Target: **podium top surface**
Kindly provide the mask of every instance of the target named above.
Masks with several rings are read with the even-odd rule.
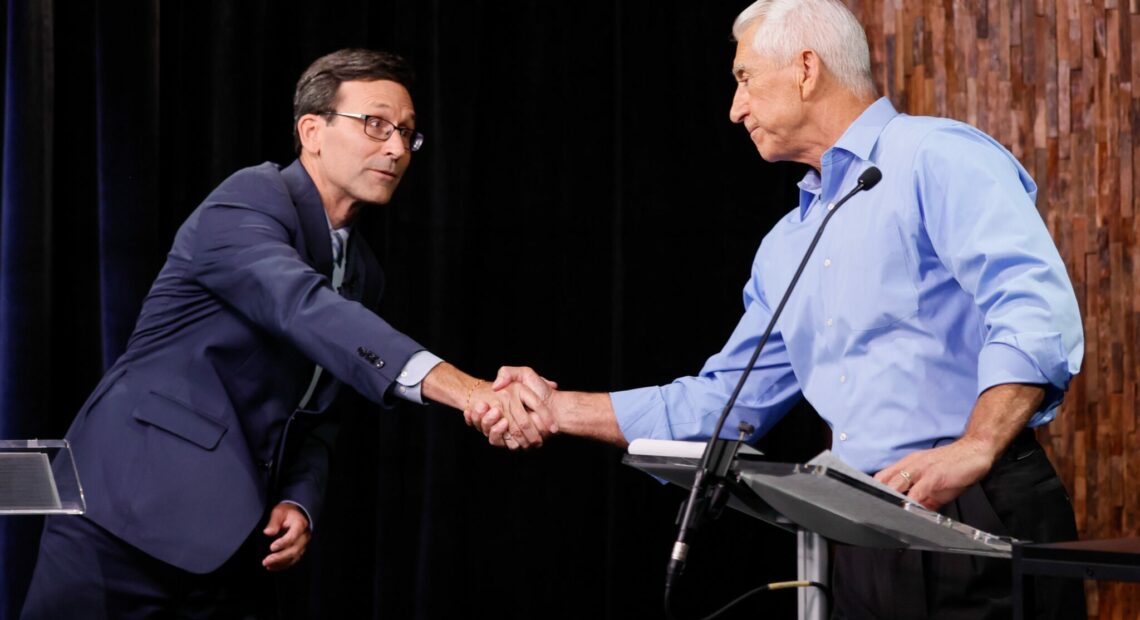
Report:
[[[66,440],[21,439],[17,440],[0,440],[0,515],[80,514],[86,511],[86,503],[69,444]]]
[[[838,461],[826,452],[809,464],[769,462],[755,455],[736,455],[726,476],[734,485],[730,505],[768,522],[785,527],[789,524],[814,532],[834,541],[860,546],[883,548],[902,548],[1010,558],[1012,539],[987,533],[929,510]],[[624,463],[683,486],[689,486],[700,459],[680,456],[675,448],[662,455],[628,454]]]

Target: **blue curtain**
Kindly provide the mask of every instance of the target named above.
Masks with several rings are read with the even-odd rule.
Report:
[[[678,0],[584,3],[391,1],[145,0],[71,2],[9,0],[4,6],[2,164],[0,183],[0,438],[60,437],[102,372],[123,350],[143,298],[180,223],[213,186],[242,166],[293,160],[290,104],[295,80],[312,59],[337,48],[368,45],[408,56],[420,76],[413,93],[426,143],[391,205],[370,210],[359,224],[388,273],[384,317],[457,365],[487,378],[502,364],[528,363],[569,388],[601,390],[659,383],[694,371],[722,344],[740,314],[739,293],[761,235],[794,201],[799,167],[765,165],[740,130],[725,120],[731,95],[729,25],[746,0],[708,5]],[[290,617],[655,617],[680,492],[622,466],[616,449],[565,438],[534,454],[494,452],[450,410],[406,406],[386,413],[349,395],[323,522],[303,565],[282,577]],[[690,563],[691,585],[715,603],[759,582],[789,578],[793,565],[791,537],[730,514]],[[31,574],[41,519],[0,516],[0,620],[16,618]],[[772,438],[770,450],[818,445],[818,428],[809,421]],[[792,606],[791,596],[764,601],[776,615]],[[488,591],[491,576],[508,591]]]
[[[32,437],[44,430],[42,422],[48,411],[36,379],[47,376],[52,367],[45,344],[51,340],[49,315],[53,298],[48,275],[53,260],[51,238],[52,206],[51,149],[53,94],[47,72],[52,65],[53,32],[50,25],[50,2],[14,2],[6,7],[6,27],[2,180],[0,188],[0,437]],[[14,617],[28,580],[28,560],[34,552],[36,520],[28,518],[0,519],[0,596],[6,617]]]

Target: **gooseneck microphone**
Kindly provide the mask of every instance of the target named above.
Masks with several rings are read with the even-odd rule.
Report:
[[[696,531],[704,509],[717,507],[709,506],[726,500],[725,481],[723,477],[734,455],[735,450],[717,449],[717,443],[724,424],[788,300],[819,240],[827,224],[843,204],[859,192],[871,189],[882,179],[882,172],[872,165],[859,176],[856,186],[837,202],[830,206],[756,347],[750,359],[720,415],[714,430],[706,446],[696,472],[689,497],[685,504],[676,541],[673,547],[667,570],[665,589],[665,613],[670,618],[674,618],[671,608],[671,593],[673,584],[683,571],[689,549],[688,538]],[[752,426],[741,422],[741,440],[752,431]],[[713,463],[714,454],[719,462]],[[710,492],[709,487],[716,483]]]

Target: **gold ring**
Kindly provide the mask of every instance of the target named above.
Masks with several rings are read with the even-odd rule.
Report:
[[[904,470],[899,472],[899,475],[906,480],[909,487],[912,483],[911,474],[907,471]]]

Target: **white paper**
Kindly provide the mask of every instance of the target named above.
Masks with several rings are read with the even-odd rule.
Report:
[[[628,453],[632,455],[671,457],[700,459],[707,444],[703,441],[681,441],[639,438],[631,442],[628,448]],[[738,450],[738,454],[763,455],[759,451],[746,444],[741,444]]]

